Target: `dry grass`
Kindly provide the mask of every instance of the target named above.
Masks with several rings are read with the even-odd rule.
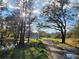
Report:
[[[66,39],[65,44],[60,43],[63,41],[60,39],[52,39],[53,42],[58,43],[57,45],[64,46],[66,47],[67,46],[77,47],[78,44],[79,46],[79,40],[70,38],[68,39]]]
[[[66,43],[74,47],[75,47],[79,44],[79,40],[75,39],[66,39]]]

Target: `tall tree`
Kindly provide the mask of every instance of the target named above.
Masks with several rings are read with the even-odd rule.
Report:
[[[54,1],[43,8],[43,14],[46,18],[47,16],[48,21],[47,19],[46,22],[47,24],[44,25],[42,26],[47,27],[58,30],[59,32],[60,30],[62,41],[62,43],[65,43],[66,34],[67,22],[69,19],[70,18],[72,18],[71,14],[70,16],[66,7],[66,5],[69,3],[68,0],[54,0]],[[49,22],[51,24],[47,25]]]
[[[20,42],[18,43],[24,43],[25,32],[26,33],[29,35],[27,36],[28,38],[28,44],[30,40],[30,37],[31,25],[33,21],[33,20],[36,18],[32,16],[32,10],[33,0],[23,0],[19,3],[23,5],[20,6],[21,11],[20,9],[20,20],[21,18],[20,23]],[[23,16],[23,17],[22,18],[22,16]],[[27,32],[28,32],[29,33],[27,33]]]
[[[3,41],[3,20],[1,16],[0,18],[0,45],[2,45]]]

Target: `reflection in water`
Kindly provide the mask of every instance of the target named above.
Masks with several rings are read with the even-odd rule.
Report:
[[[65,56],[69,59],[76,59],[74,54],[65,54]]]

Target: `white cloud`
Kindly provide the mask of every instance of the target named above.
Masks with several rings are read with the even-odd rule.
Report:
[[[6,3],[10,0],[3,0],[3,3]]]
[[[40,14],[40,9],[36,9],[31,12],[34,14]]]
[[[76,6],[77,6],[78,3],[79,5],[79,0],[69,0],[70,2],[69,6],[71,7]]]
[[[8,8],[16,9],[20,9],[20,8],[15,6],[9,5],[8,4]]]
[[[79,14],[77,16],[79,19]]]

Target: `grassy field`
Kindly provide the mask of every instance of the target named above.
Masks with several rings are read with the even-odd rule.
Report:
[[[9,50],[6,50],[0,51],[0,59],[5,59],[3,58],[12,59],[48,59],[46,50],[42,48],[38,48],[32,47],[30,48],[17,48]]]
[[[68,45],[73,47],[77,47],[78,44],[79,46],[79,40],[70,38],[68,39],[66,39],[65,44],[60,43],[63,41],[60,39],[51,39],[52,41],[60,44],[61,45]]]
[[[75,47],[78,45],[79,45],[79,40],[71,38],[66,39],[65,44],[60,43],[63,41],[60,39],[48,38],[42,38],[37,40],[34,39],[30,41],[33,42],[39,42],[45,40],[52,40],[52,41],[61,45],[69,45]]]

